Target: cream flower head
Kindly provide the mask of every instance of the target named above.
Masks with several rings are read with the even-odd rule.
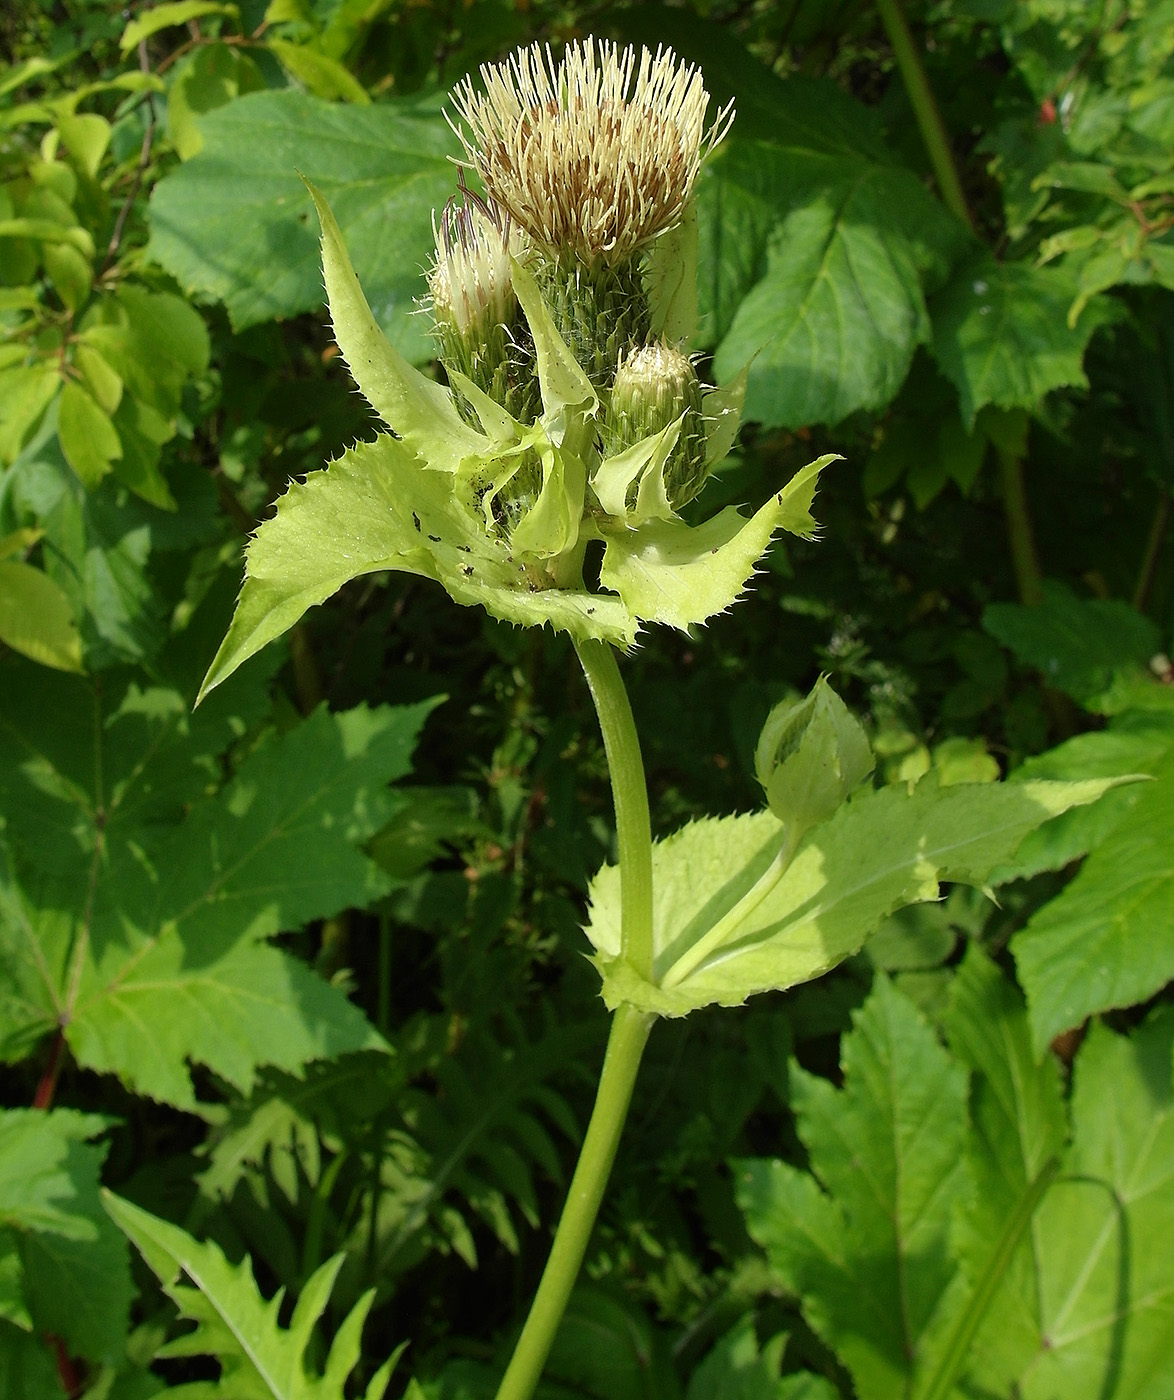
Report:
[[[476,92],[468,77],[453,91],[453,102],[472,135],[454,126],[468,157],[492,198],[549,254],[569,252],[587,264],[628,260],[677,223],[690,199],[702,157],[723,137],[733,117],[731,102],[705,132],[708,97],[699,70],[681,63],[669,48],[641,49],[638,64],[635,49],[589,39],[570,45],[560,63],[536,44],[515,54],[507,63],[481,66],[485,93]]]

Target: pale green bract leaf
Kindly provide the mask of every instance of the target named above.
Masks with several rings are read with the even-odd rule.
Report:
[[[828,454],[802,469],[747,521],[731,506],[698,527],[655,519],[631,531],[609,531],[600,577],[603,586],[617,591],[637,616],[684,630],[730,607],[742,592],[774,534],[781,529],[809,539],[817,527],[809,512],[819,472],[837,456]]]
[[[695,336],[699,320],[698,294],[699,224],[696,201],[692,200],[675,226],[656,239],[649,252],[646,276],[653,334],[674,345],[687,345]]]
[[[712,466],[724,458],[733,447],[740,425],[751,364],[747,363],[729,385],[712,390],[703,396],[702,408],[706,426],[706,466]]]
[[[629,488],[644,473],[659,473],[663,479],[664,465],[677,441],[683,419],[683,414],[659,432],[643,439],[602,462],[592,480],[592,487],[601,506],[608,514],[637,525],[644,521],[638,497],[636,511],[629,516],[626,501]]]
[[[1075,805],[1095,801],[1112,783],[1112,779],[1069,783],[961,784],[941,789],[928,777],[910,792],[902,785],[864,791],[838,809],[829,821],[813,829],[778,882],[702,963],[670,989],[658,985],[674,967],[752,889],[780,851],[784,826],[769,812],[695,822],[653,847],[655,985],[643,981],[620,956],[620,896],[618,868],[606,865],[591,883],[591,919],[587,928],[609,1008],[625,1002],[665,1016],[679,1016],[706,1004],[737,1005],[758,992],[785,989],[821,975],[857,951],[885,917],[906,904],[936,899],[943,879],[981,885],[993,867],[1009,859],[1024,836],[1042,822]]]
[[[356,277],[339,226],[323,196],[307,181],[322,226],[322,257],[328,299],[337,343],[363,395],[389,426],[432,466],[454,473],[464,458],[484,452],[489,441],[467,425],[457,412],[450,392],[412,367],[388,341],[375,320]]]
[[[526,267],[515,259],[511,261],[511,281],[534,340],[536,362],[543,405],[543,419],[552,440],[560,446],[575,419],[594,415],[598,407],[598,398],[588,377],[559,333],[536,283]],[[580,444],[570,441],[571,448],[578,448]]]
[[[513,557],[506,543],[488,532],[477,510],[460,499],[447,475],[428,471],[401,442],[383,436],[372,444],[361,444],[325,469],[292,486],[279,503],[276,516],[261,525],[248,549],[245,581],[232,625],[205,678],[201,699],[254,653],[292,626],[308,608],[325,600],[351,579],[378,570],[394,569],[434,578],[461,604],[484,606],[493,616],[522,625],[549,625],[581,637],[596,637],[626,648],[635,640],[639,621],[619,598],[550,588],[532,590],[525,566]]]
[[[197,1324],[155,1353],[161,1358],[212,1356],[220,1365],[219,1380],[193,1383],[182,1388],[194,1400],[344,1400],[346,1380],[358,1361],[362,1328],[375,1296],[374,1288],[363,1294],[337,1330],[321,1374],[308,1364],[316,1327],[325,1310],[345,1256],[337,1255],[320,1266],[304,1284],[287,1328],[279,1324],[284,1289],[266,1301],[259,1292],[248,1256],[238,1265],[230,1265],[215,1242],[198,1242],[177,1226],[160,1219],[109,1192],[102,1193],[107,1212],[134,1243],[184,1318]],[[392,1371],[386,1365],[377,1373],[382,1383],[368,1388],[369,1400],[381,1400]]]

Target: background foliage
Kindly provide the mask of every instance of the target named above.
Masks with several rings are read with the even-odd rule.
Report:
[[[582,934],[588,885],[612,843],[603,757],[587,695],[565,639],[495,624],[424,581],[380,575],[351,585],[192,712],[191,699],[232,611],[243,539],[289,482],[373,431],[324,328],[316,226],[299,170],[330,198],[377,318],[417,364],[433,353],[415,306],[457,146],[440,113],[448,85],[518,43],[592,33],[676,47],[739,118],[700,182],[702,366],[719,383],[753,355],[744,436],[704,503],[757,505],[817,451],[844,454],[820,487],[821,541],[777,546],[752,595],[698,636],[650,633],[627,669],[661,836],[700,814],[754,810],[753,747],[770,704],[825,671],[868,724],[883,783],[1150,775],[1045,824],[994,875],[998,903],[966,888],[889,920],[862,953],[817,984],[656,1028],[608,1202],[549,1370],[549,1399],[804,1400],[977,1397],[1159,1400],[1174,1393],[1174,1114],[1168,986],[1174,971],[1174,555],[1164,550],[1174,484],[1174,5],[1168,0],[911,0],[908,16],[962,179],[941,199],[902,73],[900,11],[864,1],[614,6],[325,0],[189,0],[123,13],[101,0],[15,0],[0,25],[0,1086],[0,1396],[143,1400],[155,1394],[323,1397],[490,1395],[537,1278],[588,1108],[607,1023]]]

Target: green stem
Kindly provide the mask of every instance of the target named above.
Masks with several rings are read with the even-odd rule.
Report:
[[[974,222],[965,198],[945,127],[907,21],[898,0],[877,0],[877,8],[888,38],[923,140],[943,201],[949,209],[973,231]]]
[[[621,1005],[614,1017],[592,1115],[553,1244],[535,1299],[497,1394],[497,1400],[529,1400],[536,1387],[578,1275],[611,1170],[645,1044],[654,1018],[628,1005]]]
[[[1138,611],[1143,611],[1148,601],[1149,595],[1157,569],[1157,565],[1171,520],[1174,499],[1165,488],[1160,488],[1159,501],[1152,523],[1134,592],[1133,605]]]
[[[616,820],[621,889],[621,954],[642,979],[651,982],[654,974],[653,903],[650,818],[645,774],[631,709],[612,646],[602,641],[588,640],[575,643],[599,718],[611,780]]]
[[[781,848],[767,869],[751,888],[707,933],[688,949],[666,973],[659,984],[665,990],[675,987],[723,944],[731,932],[748,919],[776,886],[786,872],[797,849],[802,832],[794,831],[785,838]]]
[[[997,449],[1000,479],[1013,565],[1021,601],[1026,605],[1033,606],[1043,602],[1042,571],[1033,533],[1024,480],[1022,456],[1010,451]]]
[[[1051,1158],[1028,1185],[976,1284],[968,1305],[960,1317],[929,1386],[922,1394],[922,1400],[943,1400],[952,1393],[974,1340],[1013,1256],[1039,1205],[1058,1170],[1058,1161]]]

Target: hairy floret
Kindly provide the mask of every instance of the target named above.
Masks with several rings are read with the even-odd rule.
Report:
[[[689,200],[703,156],[723,137],[732,119],[732,104],[721,112],[707,132],[704,124],[708,98],[699,70],[680,62],[668,47],[652,53],[590,39],[570,45],[560,63],[537,44],[520,50],[507,62],[480,68],[485,92],[477,92],[467,77],[454,91],[453,100],[468,130],[453,125],[469,159],[491,196],[541,248],[552,255],[570,253],[587,263],[628,260],[679,220]]]

